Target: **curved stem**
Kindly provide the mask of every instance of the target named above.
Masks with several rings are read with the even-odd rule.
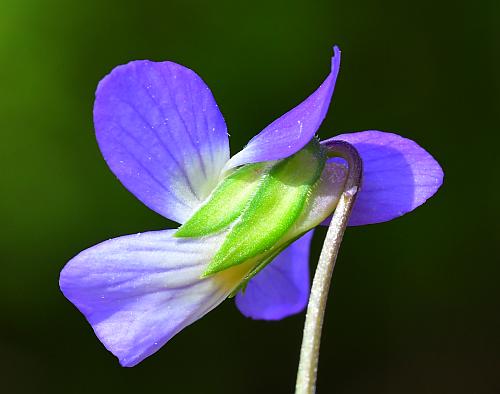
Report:
[[[362,162],[356,149],[351,145],[342,141],[333,141],[324,143],[329,152],[329,157],[340,157],[347,161],[348,167],[348,174],[343,192],[333,215],[325,238],[312,285],[305,321],[296,385],[296,394],[311,394],[315,393],[317,371],[322,328],[329,289],[333,271],[343,236],[362,178]]]

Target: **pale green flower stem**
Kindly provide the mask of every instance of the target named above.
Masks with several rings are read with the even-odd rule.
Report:
[[[327,146],[330,157],[340,157],[347,161],[348,167],[348,174],[344,190],[339,200],[326,235],[314,277],[313,281],[306,315],[296,383],[296,394],[314,394],[316,389],[316,382],[322,327],[332,274],[345,229],[362,180],[362,162],[356,150],[351,145],[341,141],[334,141]]]

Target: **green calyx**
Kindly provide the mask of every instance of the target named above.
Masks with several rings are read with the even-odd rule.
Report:
[[[249,260],[254,257],[270,252],[288,232],[300,215],[306,203],[308,196],[319,178],[326,162],[326,157],[317,141],[313,140],[310,144],[295,154],[276,163],[265,175],[254,195],[228,234],[223,244],[205,271],[204,276],[213,274]]]
[[[306,208],[309,199],[320,179],[326,162],[326,153],[317,140],[313,139],[309,144],[293,155],[279,161],[250,164],[237,169],[225,178],[214,191],[206,203],[199,208],[188,221],[183,224],[176,233],[175,237],[202,237],[223,231],[227,232],[223,243],[210,262],[202,276],[205,277],[246,262],[254,261],[255,264],[242,282],[243,286],[258,272],[274,259],[282,250],[306,231],[298,222],[307,215]]]

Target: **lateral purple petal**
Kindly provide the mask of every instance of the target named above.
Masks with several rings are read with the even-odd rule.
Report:
[[[134,61],[117,67],[101,81],[97,89],[94,110],[94,120],[97,139],[103,155],[111,169],[129,191],[151,209],[168,218],[181,223],[191,216],[192,212],[211,191],[216,184],[222,168],[229,158],[229,147],[225,122],[208,87],[192,70],[171,62]]]
[[[307,304],[310,290],[309,269],[309,252],[313,231],[310,231],[289,246],[275,258],[272,262],[253,278],[249,282],[244,293],[238,293],[236,297],[236,305],[242,314],[253,319],[266,320],[279,320],[302,311]]]
[[[333,92],[340,65],[340,51],[338,47],[334,47],[334,55],[332,59],[331,72],[318,89],[303,102],[276,120],[254,137],[250,141],[244,149],[231,158],[225,168],[229,168],[249,163],[281,159],[290,156],[302,148],[314,137],[327,112]]]
[[[331,140],[343,140],[355,146],[363,160],[363,183],[351,215],[349,225],[353,226],[377,223],[388,221],[411,211],[421,205],[436,192],[443,182],[443,171],[437,161],[426,151],[415,142],[392,133],[371,130],[367,131],[338,135]],[[321,143],[328,144],[328,140]]]
[[[172,236],[176,230],[167,230],[120,237],[106,241],[82,252],[71,260],[61,272],[60,287],[65,296],[83,313],[106,348],[118,357],[123,366],[132,367],[155,352],[182,329],[201,317],[222,302],[233,289],[235,284],[216,275],[205,279],[199,279],[210,259],[223,241],[223,237],[205,238],[201,240],[181,240]]]

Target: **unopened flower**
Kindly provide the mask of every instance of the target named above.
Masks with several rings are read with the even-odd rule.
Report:
[[[343,164],[328,158],[324,143],[334,140],[346,141],[356,148],[363,161],[363,184],[350,218],[350,226],[388,221],[414,209],[435,193],[442,183],[443,173],[438,163],[417,144],[396,134],[372,131],[343,134],[320,143],[315,135],[328,109],[340,65],[340,51],[335,47],[331,72],[318,89],[303,102],[273,122],[251,140],[243,150],[230,158],[226,124],[209,89],[192,70],[171,62],[135,61],[116,68],[100,82],[96,95],[94,119],[98,143],[108,165],[125,187],[147,206],[165,217],[181,224],[178,229],[142,233],[111,239],[81,252],[66,265],[61,274],[60,287],[66,297],[83,313],[106,348],[116,355],[123,366],[133,366],[155,352],[182,329],[207,313],[229,296],[236,294],[236,304],[244,315],[257,319],[276,320],[302,311],[307,303],[309,291],[308,257],[313,228],[325,221],[334,210],[345,183],[347,169]]]

